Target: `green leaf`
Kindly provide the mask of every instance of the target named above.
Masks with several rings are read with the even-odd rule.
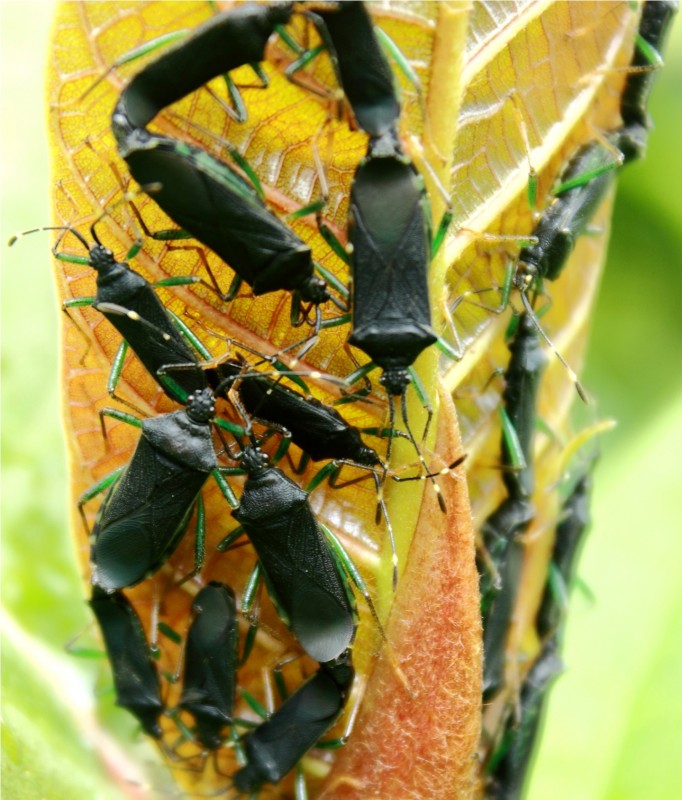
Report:
[[[68,659],[52,652],[44,645],[26,633],[4,613],[2,645],[3,703],[2,748],[3,756],[2,785],[7,797],[20,798],[100,798],[104,800],[119,800],[124,795],[113,787],[111,776],[107,775],[97,751],[106,756],[110,767],[122,760],[113,741],[99,730],[94,714],[94,697]],[[107,754],[102,749],[111,746],[111,752]]]

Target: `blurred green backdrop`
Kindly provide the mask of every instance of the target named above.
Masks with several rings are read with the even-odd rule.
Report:
[[[564,655],[567,671],[555,685],[529,800],[677,800],[682,782],[677,756],[682,748],[682,636],[681,527],[682,379],[682,198],[682,159],[677,124],[682,125],[682,24],[678,19],[668,43],[665,69],[658,77],[650,110],[656,122],[646,161],[629,167],[620,180],[609,260],[595,317],[585,384],[599,400],[600,416],[617,418],[620,426],[604,439],[596,483],[593,527],[578,571],[595,597],[574,593]],[[57,317],[47,234],[27,238],[9,252],[3,244],[14,231],[49,222],[49,188],[43,101],[43,80],[51,2],[0,2],[2,117],[2,248],[3,583],[3,787],[15,798],[120,797],[120,792],[102,781],[102,769],[92,750],[95,744],[110,754],[112,772],[135,776],[126,756],[93,738],[94,688],[102,666],[63,654],[64,643],[84,628],[88,619],[66,522],[66,468],[59,414]],[[108,698],[107,724],[130,742],[134,726],[125,713],[114,711]],[[154,758],[143,743],[137,743],[132,759],[147,764]]]

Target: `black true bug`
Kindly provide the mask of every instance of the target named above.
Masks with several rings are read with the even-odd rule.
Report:
[[[199,148],[144,131],[138,131],[134,139],[127,138],[119,148],[134,178],[141,183],[149,183],[153,179],[164,187],[153,194],[153,199],[174,221],[221,257],[252,289],[255,295],[286,289],[296,291],[302,300],[318,306],[330,299],[344,309],[346,304],[330,295],[326,283],[316,276],[310,248],[291,229],[266,207],[252,188],[224,164]]]
[[[568,593],[573,579],[576,561],[584,535],[590,523],[590,501],[592,489],[591,464],[585,473],[578,480],[572,492],[562,505],[561,518],[556,530],[556,537],[551,559],[549,580],[536,619],[536,626],[539,636],[543,638],[549,636],[558,629],[565,614]]]
[[[379,44],[371,19],[363,3],[356,0],[335,3],[327,8],[323,5],[306,13],[314,22],[326,46],[337,74],[338,81],[344,92],[359,127],[373,137],[381,136],[394,126],[400,116],[400,105],[395,92],[393,75]],[[288,69],[288,75],[294,70]]]
[[[556,280],[560,275],[578,239],[585,231],[598,207],[612,183],[614,176],[612,153],[604,142],[596,140],[582,147],[571,160],[561,176],[557,194],[542,216],[532,232],[535,242],[521,250],[513,278],[513,285],[519,291],[526,313],[535,323],[541,334],[567,369],[581,398],[587,403],[587,397],[576,375],[550,341],[538,321],[528,294],[533,287],[538,288],[543,280]],[[608,138],[617,144],[617,134]]]
[[[146,637],[139,617],[126,597],[120,592],[109,594],[94,586],[89,604],[96,618],[104,640],[113,675],[118,705],[129,710],[139,721],[146,733],[159,740],[163,734],[158,720],[165,709],[161,699],[159,674],[151,656]]]
[[[240,380],[237,385],[239,397],[249,415],[280,426],[290,432],[292,441],[314,461],[329,459],[342,460],[369,467],[381,466],[381,461],[376,451],[364,443],[358,428],[349,424],[335,408],[311,397],[305,397],[267,377],[250,376]]]
[[[486,787],[486,796],[494,800],[520,800],[534,747],[540,728],[543,710],[552,683],[563,670],[563,664],[557,652],[557,637],[550,637],[545,643],[541,652],[523,683],[519,699],[517,723],[511,717],[503,738],[486,769],[489,781]]]
[[[534,517],[535,511],[531,500],[534,484],[532,465],[532,444],[536,413],[536,399],[541,373],[546,360],[539,343],[536,324],[525,314],[519,318],[516,333],[510,345],[510,361],[505,373],[506,387],[503,396],[506,413],[516,435],[518,448],[525,464],[520,470],[507,432],[502,435],[502,467],[507,496],[501,504],[482,525],[481,534],[484,546],[497,574],[493,575],[484,564],[480,564],[483,625],[484,629],[484,697],[488,697],[499,688],[503,677],[505,644],[516,591],[518,572],[522,563],[523,549],[514,539],[528,527]]]
[[[166,105],[197,89],[211,78],[247,63],[261,60],[266,42],[274,27],[287,21],[291,13],[291,5],[243,6],[218,15],[197,29],[189,39],[170,49],[141,71],[121,94],[112,117],[112,128],[121,154],[135,179],[143,185],[160,184],[160,190],[153,192],[153,200],[182,228],[210,248],[232,267],[239,279],[246,281],[256,295],[284,289],[292,290],[305,302],[317,306],[316,329],[321,324],[319,305],[329,300],[344,310],[346,303],[330,294],[326,282],[313,274],[315,269],[310,248],[283,222],[265,206],[258,192],[225,164],[198,147],[147,131],[144,126]],[[177,69],[186,71],[178,83],[175,78]]]
[[[99,510],[92,533],[93,541],[91,557],[94,566],[93,583],[108,592],[134,585],[159,568],[171,554],[184,534],[192,509],[209,474],[213,474],[226,500],[234,507],[238,504],[229,486],[221,476],[213,443],[211,423],[215,415],[214,395],[210,389],[201,389],[189,397],[186,409],[139,421],[130,415],[107,409],[106,414],[142,427],[142,435],[131,460],[126,467],[109,475],[81,497],[78,508],[108,487],[108,492]],[[197,569],[203,557],[203,542],[200,530],[197,537]]]
[[[197,276],[176,276],[151,284],[124,262],[117,262],[112,252],[102,244],[95,230],[96,222],[89,229],[94,243],[90,246],[86,239],[73,227],[35,229],[70,231],[89,253],[87,257],[72,256],[53,249],[55,257],[65,262],[86,264],[96,270],[97,294],[93,297],[76,298],[64,301],[63,310],[89,305],[101,312],[120,333],[125,341],[115,358],[108,384],[109,392],[113,397],[126,353],[126,345],[130,346],[147,370],[171,399],[184,403],[187,394],[206,386],[206,382],[199,370],[180,379],[183,393],[178,391],[178,386],[159,378],[158,371],[168,363],[182,361],[196,361],[196,356],[188,344],[190,340],[196,349],[200,346],[187,327],[173,318],[154,291],[154,287],[184,285],[202,282]],[[152,337],[137,321],[139,316],[160,332]],[[133,313],[122,314],[115,309],[120,306]],[[10,246],[24,233],[10,238]]]
[[[335,660],[321,664],[316,673],[283,703],[275,713],[245,738],[244,746],[248,763],[233,775],[233,785],[240,793],[256,792],[264,783],[278,783],[315,744],[334,723],[344,708],[354,676],[350,650],[346,650]]]
[[[305,651],[319,663],[337,658],[352,642],[356,630],[354,607],[350,590],[344,580],[343,568],[328,543],[310,506],[308,494],[276,467],[270,465],[269,457],[253,443],[244,447],[240,456],[241,463],[248,476],[237,508],[232,513],[246,532],[259,558],[270,593],[274,596],[276,604],[286,615],[290,626]]]
[[[197,737],[204,748],[214,750],[221,746],[223,729],[232,724],[235,692],[238,642],[238,627],[234,594],[230,588],[222,583],[215,581],[202,588],[193,601],[192,608],[193,619],[187,637],[184,655],[183,690],[178,706],[194,716]]]
[[[525,292],[537,281],[542,279],[557,280],[578,238],[585,230],[611,183],[613,177],[612,158],[605,144],[597,139],[579,149],[561,175],[559,189],[551,204],[544,211],[532,234],[538,241],[521,249],[514,280],[514,284],[526,302]]]
[[[543,648],[522,684],[516,713],[509,716],[503,737],[491,757],[486,769],[489,779],[487,794],[496,800],[516,800],[521,797],[548,692],[553,681],[564,668],[558,653],[561,634],[561,623],[565,616],[567,595],[574,569],[576,556],[585,530],[589,523],[589,499],[592,484],[590,464],[562,506],[561,520],[557,528],[549,579],[536,620],[537,632],[543,642]]]
[[[410,159],[402,153],[396,129],[392,129],[380,138],[370,139],[367,155],[356,171],[351,191],[349,227],[350,261],[352,272],[352,333],[347,341],[369,355],[373,363],[384,370],[380,379],[389,399],[389,430],[394,429],[396,396],[400,398],[402,419],[408,436],[421,462],[423,473],[420,477],[432,480],[441,511],[446,511],[441,491],[428,469],[408,420],[406,390],[412,379],[410,368],[422,351],[439,339],[432,327],[427,277],[432,251],[428,201],[423,181]],[[388,197],[396,199],[390,206],[391,214],[386,214]],[[428,429],[432,413],[429,407],[424,436]],[[451,469],[461,463],[461,457],[446,469]],[[391,441],[390,437],[386,459],[390,458]],[[395,476],[394,480],[412,480]]]
[[[647,0],[643,7],[635,50],[631,64],[633,70],[628,76],[622,93],[620,110],[623,126],[619,132],[617,147],[623,154],[625,163],[643,157],[651,123],[647,110],[648,101],[654,78],[652,67],[661,65],[660,53],[671,22],[678,9],[679,4],[678,0]]]
[[[380,381],[390,396],[403,396],[411,379],[408,369],[422,351],[438,339],[432,328],[426,275],[431,253],[431,240],[424,186],[410,159],[401,152],[396,133],[393,129],[382,138],[370,141],[367,155],[356,170],[351,191],[351,206],[349,224],[349,241],[352,247],[350,258],[353,273],[352,296],[352,332],[348,342],[364,351],[384,371]],[[390,215],[386,214],[387,198],[395,198]]]

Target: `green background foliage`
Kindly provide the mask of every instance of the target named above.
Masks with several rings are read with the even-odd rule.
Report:
[[[594,322],[585,384],[599,401],[599,415],[618,419],[619,427],[602,441],[603,456],[597,468],[593,526],[578,572],[592,594],[574,591],[564,655],[567,671],[557,682],[530,793],[531,800],[642,800],[677,800],[682,782],[678,768],[682,725],[682,640],[679,621],[682,617],[679,454],[682,450],[682,270],[682,200],[682,154],[677,140],[682,119],[682,24],[677,22],[668,45],[665,71],[659,74],[650,110],[656,122],[646,161],[629,167],[621,176],[607,269]],[[2,590],[3,674],[3,788],[15,798],[116,797],[92,748],[94,689],[109,683],[103,663],[64,655],[64,644],[87,626],[88,616],[67,523],[65,454],[59,416],[57,310],[53,292],[48,234],[31,236],[2,254],[3,577]],[[49,223],[49,188],[43,81],[51,4],[44,2],[3,2],[0,6],[2,112],[2,243],[16,230]],[[135,727],[124,712],[113,711],[110,695],[105,702],[106,726],[131,742]],[[142,742],[133,758],[144,764],[153,758]],[[99,746],[111,755],[113,744]]]

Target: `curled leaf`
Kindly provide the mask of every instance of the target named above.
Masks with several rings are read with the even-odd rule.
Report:
[[[339,536],[368,583],[388,638],[385,644],[363,600],[354,658],[359,677],[348,710],[358,718],[347,746],[334,757],[321,751],[304,759],[311,797],[482,797],[484,778],[480,772],[524,673],[540,649],[531,624],[543,590],[558,507],[550,488],[557,482],[574,390],[561,366],[552,362],[543,383],[539,414],[554,436],[537,436],[537,518],[524,540],[524,578],[508,643],[509,691],[481,713],[481,631],[472,521],[479,524],[503,498],[499,459],[501,381],[489,379],[509,359],[504,337],[508,316],[493,313],[506,268],[535,224],[527,193],[530,170],[538,172],[538,208],[548,204],[554,180],[577,147],[618,124],[619,91],[638,19],[627,3],[403,3],[372,5],[375,23],[390,37],[418,77],[420,90],[396,67],[403,107],[400,129],[412,158],[424,168],[436,225],[445,208],[437,184],[451,197],[453,224],[429,275],[435,324],[463,357],[453,364],[432,348],[417,361],[417,371],[436,414],[424,448],[436,470],[466,452],[467,489],[462,469],[439,478],[448,510],[442,515],[428,482],[389,484],[386,494],[401,570],[397,592],[392,592],[390,547],[384,530],[374,524],[375,496],[371,480],[342,491],[319,487],[312,496],[316,513]],[[192,28],[212,14],[208,4],[152,2],[127,4],[61,3],[55,27],[49,91],[55,222],[83,231],[106,211],[96,231],[122,261],[144,225],[151,231],[174,227],[144,195],[119,204],[130,183],[110,131],[110,114],[120,90],[154,53],[106,72],[124,53],[171,31]],[[281,67],[290,57],[281,41],[273,41],[265,66],[270,86],[255,88],[249,67],[232,72],[249,114],[243,124],[224,112],[225,86],[219,79],[158,116],[154,129],[201,146],[223,160],[234,147],[254,168],[271,209],[285,216],[320,196],[315,154],[321,154],[330,190],[325,221],[345,241],[349,186],[366,146],[366,135],[330,118],[325,100],[286,80]],[[123,424],[111,424],[103,441],[97,411],[110,404],[105,385],[120,339],[98,312],[83,307],[63,329],[64,414],[71,459],[73,505],[86,488],[129,459],[138,434]],[[296,343],[302,332],[289,324],[289,297],[281,292],[256,299],[243,292],[229,305],[200,284],[158,290],[163,302],[187,323],[217,358],[229,351],[229,339],[270,355]],[[606,242],[608,202],[594,221],[602,233],[581,240],[560,280],[552,286],[552,307],[542,320],[562,353],[574,367],[582,359],[586,326]],[[193,538],[188,533],[166,566],[153,578],[128,592],[151,634],[152,611],[159,605],[160,620],[183,638],[195,584],[175,585],[193,566]],[[197,243],[145,239],[133,266],[152,282],[183,273],[208,278],[207,263],[227,290],[232,273]],[[240,596],[256,559],[249,546],[221,555],[215,547],[234,525],[221,495],[206,490],[207,558],[201,579],[227,581]],[[265,702],[270,688],[262,676],[287,654],[301,652],[264,596],[257,647],[238,677],[241,688]],[[147,416],[175,408],[134,357],[127,358],[117,393]],[[344,347],[348,326],[327,330],[300,366],[346,377],[356,366]],[[347,284],[347,271],[308,216],[290,222],[323,267]],[[344,415],[359,428],[386,425],[386,400],[374,381],[369,401],[344,405]],[[91,268],[56,262],[60,300],[94,294]],[[201,773],[177,767],[176,778],[185,791],[205,794],[226,784],[209,766]],[[162,636],[160,669],[173,675],[181,655],[177,642]],[[315,666],[301,657],[284,669],[288,686],[296,686]],[[323,86],[334,85],[328,58],[319,58],[309,78]],[[333,385],[310,378],[311,393],[327,402],[338,396]],[[75,512],[73,526],[85,571],[88,558],[88,539]],[[412,392],[407,413],[416,431],[424,425],[425,412]],[[414,460],[409,447],[396,442],[394,469]],[[220,771],[230,775],[235,769],[233,749],[219,754]],[[291,783],[265,788],[262,797],[291,796]],[[167,704],[177,704],[178,685],[167,683]],[[83,255],[76,241],[66,236],[60,247]],[[169,743],[176,733],[170,718],[164,722]],[[304,36],[305,22],[296,20],[293,35]],[[298,478],[304,486],[316,472],[310,469]],[[350,724],[348,716],[340,721],[336,734]],[[91,525],[97,504],[86,511]]]

